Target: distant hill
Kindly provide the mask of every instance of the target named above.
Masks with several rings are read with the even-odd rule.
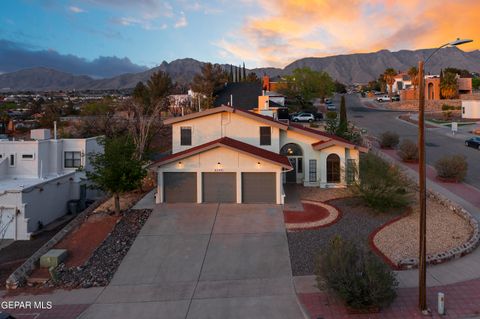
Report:
[[[173,80],[183,84],[190,83],[195,74],[199,72],[204,63],[190,58],[175,60],[169,63],[165,61],[159,66],[140,73],[130,73],[104,79],[94,79],[88,76],[74,75],[42,67],[22,70],[0,75],[0,90],[42,90],[75,89],[80,90],[89,89],[98,90],[132,88],[140,81],[146,82],[154,71],[161,70],[169,73]],[[417,64],[420,59],[425,59],[432,53],[433,49],[412,50],[404,50],[393,52],[383,50],[372,53],[341,55],[318,58],[312,57],[300,59],[290,64],[283,69],[270,67],[248,70],[254,72],[259,76],[266,74],[273,77],[291,73],[295,69],[301,67],[309,67],[314,70],[327,72],[335,79],[345,84],[360,83],[365,83],[377,78],[386,68],[391,67],[397,70],[406,70],[410,67]],[[440,51],[431,59],[426,69],[426,74],[430,73],[435,74],[439,72],[441,68],[450,67],[465,69],[474,72],[480,72],[480,51],[465,52],[455,48],[448,48]]]

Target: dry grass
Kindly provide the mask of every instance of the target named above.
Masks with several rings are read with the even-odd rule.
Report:
[[[446,207],[435,201],[429,199],[427,203],[427,254],[440,253],[460,245],[468,241],[472,234],[473,230],[469,223],[464,219]],[[396,262],[406,258],[414,258],[418,255],[419,219],[419,206],[415,205],[412,214],[397,221],[387,226],[378,232],[374,238],[375,245],[388,257],[393,261]]]

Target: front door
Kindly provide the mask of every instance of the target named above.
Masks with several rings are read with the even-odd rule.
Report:
[[[289,183],[296,183],[297,181],[297,158],[291,157],[289,159],[291,165],[293,169],[292,170],[287,172],[286,175],[286,182]]]

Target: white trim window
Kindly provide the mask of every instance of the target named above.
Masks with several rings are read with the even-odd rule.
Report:
[[[180,127],[180,145],[183,146],[191,146],[192,144],[192,127],[182,126],[184,127]]]
[[[309,182],[316,182],[317,180],[317,160],[315,159],[310,159],[309,162]]]
[[[64,154],[64,168],[77,168],[81,167],[81,152],[79,151],[65,151]]]
[[[26,154],[22,154],[21,156],[22,160],[34,160],[35,158],[34,154],[33,153],[30,153]]]
[[[11,167],[15,167],[16,163],[16,155],[14,154],[10,154],[9,157],[9,166]]]

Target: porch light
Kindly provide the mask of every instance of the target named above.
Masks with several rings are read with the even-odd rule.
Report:
[[[287,152],[289,155],[293,154],[293,151],[290,147],[289,149],[288,147]]]
[[[219,162],[217,162],[217,166],[216,164],[217,169],[221,169],[222,168],[222,164]]]
[[[256,164],[257,168],[259,168],[261,167],[261,162],[257,162],[257,166]]]
[[[183,168],[183,163],[180,161],[179,161],[177,166],[179,167],[177,168]]]

